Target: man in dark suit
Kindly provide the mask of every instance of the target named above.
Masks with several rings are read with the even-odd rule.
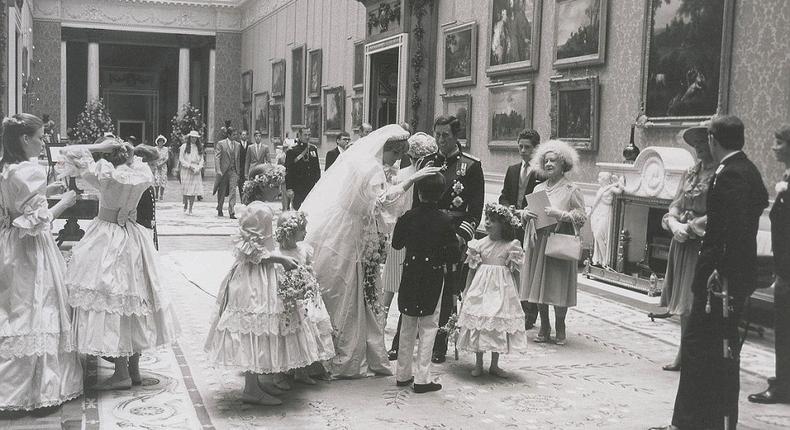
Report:
[[[774,133],[775,140],[772,149],[778,161],[784,164],[785,171],[780,182],[776,186],[777,194],[770,213],[772,245],[773,251],[775,280],[774,285],[775,377],[768,379],[769,387],[760,393],[753,394],[748,397],[749,402],[766,404],[783,403],[790,403],[790,193],[787,185],[790,180],[790,125],[785,125]]]
[[[347,132],[343,131],[336,136],[336,148],[327,152],[325,162],[325,171],[328,170],[335,161],[339,155],[347,149],[350,145],[350,136]]]
[[[293,209],[298,210],[306,197],[320,178],[321,174],[317,148],[313,145],[309,144],[310,132],[310,128],[302,128],[297,133],[297,141],[295,145],[287,151],[285,160],[286,174],[285,180],[287,193],[292,199]]]
[[[768,196],[760,174],[754,165],[741,150],[744,144],[744,126],[739,118],[729,115],[714,117],[706,130],[712,155],[719,165],[710,183],[707,201],[707,224],[692,286],[693,302],[688,324],[681,343],[681,371],[672,424],[664,429],[736,429],[738,419],[739,361],[740,344],[738,326],[745,302],[755,289],[756,279],[756,238],[760,216],[768,204]],[[726,284],[729,298],[729,316],[724,318],[722,298],[710,292],[720,292]],[[728,343],[727,357],[724,357],[723,346],[725,339]]]
[[[543,181],[530,167],[530,163],[534,150],[540,143],[540,136],[538,132],[532,129],[524,129],[519,134],[517,140],[521,162],[509,166],[506,172],[502,191],[499,200],[500,204],[514,207],[520,210],[525,208],[526,204],[525,196],[532,193],[536,185]],[[522,306],[525,313],[525,326],[527,330],[533,328],[538,315],[538,308],[536,304],[523,301]],[[520,227],[516,232],[516,237],[523,243],[524,230]]]
[[[249,145],[248,130],[242,130],[241,132],[239,146],[239,165],[241,168],[238,174],[237,186],[240,197],[243,193],[243,185],[246,180],[246,174],[247,172],[244,167],[246,166],[246,156]]]
[[[216,175],[213,189],[213,193],[217,195],[217,210],[219,218],[223,216],[222,208],[226,197],[228,197],[228,211],[231,219],[235,219],[235,214],[236,186],[239,174],[242,166],[239,162],[239,145],[233,138],[233,130],[230,126],[230,121],[226,121],[226,125],[223,129],[226,138],[218,142],[215,146],[215,169]]]

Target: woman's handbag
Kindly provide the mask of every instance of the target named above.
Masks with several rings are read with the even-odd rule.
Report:
[[[569,261],[576,261],[580,260],[582,251],[582,242],[576,225],[572,223],[574,228],[575,235],[559,233],[559,229],[562,223],[558,223],[555,231],[549,234],[546,246],[545,253],[546,257]]]

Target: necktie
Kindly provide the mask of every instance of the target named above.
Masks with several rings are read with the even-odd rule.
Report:
[[[519,183],[519,188],[517,201],[516,203],[518,208],[524,208],[524,203],[527,185],[528,179],[528,166],[522,166],[521,171]]]

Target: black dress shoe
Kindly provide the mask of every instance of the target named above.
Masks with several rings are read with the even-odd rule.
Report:
[[[671,425],[669,425],[667,426],[651,427],[647,430],[680,430],[677,426]]]
[[[218,217],[222,217],[224,216],[222,210],[220,209],[218,209]]]
[[[393,349],[389,351],[388,352],[388,357],[389,361],[394,361],[398,359],[398,351],[397,349]]]
[[[396,381],[396,386],[401,387],[405,387],[411,385],[414,381],[414,377],[413,377],[408,380],[404,381]]]
[[[413,389],[415,393],[424,393],[441,390],[442,386],[441,384],[433,383],[430,383],[426,384],[414,384],[414,385]]]
[[[434,355],[431,360],[433,362],[431,363],[439,364],[443,363],[446,361],[446,357],[444,355],[438,356],[440,355]]]
[[[532,322],[527,322],[529,321],[525,322],[525,330],[529,330],[535,327],[535,324]]]
[[[748,396],[748,400],[753,403],[766,404],[786,403],[790,403],[790,395],[786,392],[781,390],[777,390],[775,386],[770,386],[769,388],[762,392],[756,394],[752,394]]]
[[[234,213],[231,213],[229,216],[230,219],[238,219],[236,218]]]

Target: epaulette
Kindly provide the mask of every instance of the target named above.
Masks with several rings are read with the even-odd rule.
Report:
[[[468,153],[464,152],[462,152],[461,155],[471,160],[479,163],[482,161],[478,158]]]

